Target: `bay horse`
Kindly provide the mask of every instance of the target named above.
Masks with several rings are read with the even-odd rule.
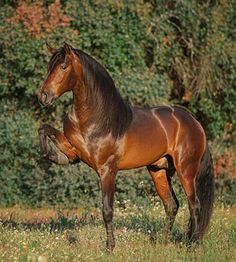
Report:
[[[168,238],[178,210],[179,204],[171,184],[171,179],[176,171],[181,184],[187,197],[190,215],[187,235],[190,241],[201,240],[208,227],[213,207],[214,193],[214,179],[212,159],[206,140],[205,132],[199,122],[188,112],[177,106],[159,106],[152,108],[143,108],[133,107],[123,100],[115,85],[113,80],[104,67],[89,55],[65,43],[63,47],[55,49],[47,45],[52,55],[48,65],[48,72],[45,80],[36,92],[39,100],[44,106],[51,106],[64,92],[73,91],[73,103],[63,122],[63,133],[47,124],[43,124],[39,129],[40,148],[44,157],[58,164],[68,164],[81,160],[95,170],[100,179],[102,194],[102,212],[107,235],[106,247],[110,252],[115,246],[112,223],[113,215],[113,205],[116,173],[120,170],[132,169],[146,166],[154,183],[157,193],[163,202],[166,214],[166,234]],[[50,139],[55,146],[54,150],[49,144]]]

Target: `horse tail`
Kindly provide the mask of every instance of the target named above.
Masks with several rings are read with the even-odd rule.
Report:
[[[198,220],[198,230],[199,238],[201,239],[206,232],[209,224],[213,209],[214,195],[214,178],[213,163],[212,156],[209,149],[209,146],[207,145],[200,164],[199,174],[197,178],[196,185],[196,191],[198,198],[200,202],[200,212]]]

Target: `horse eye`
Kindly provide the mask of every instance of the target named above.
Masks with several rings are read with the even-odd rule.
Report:
[[[66,63],[62,63],[61,66],[61,67],[63,70],[66,69],[67,66]]]

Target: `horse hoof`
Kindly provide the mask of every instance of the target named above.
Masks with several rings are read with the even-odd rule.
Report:
[[[108,253],[112,253],[115,247],[115,243],[111,244],[107,244],[106,246],[106,250]]]

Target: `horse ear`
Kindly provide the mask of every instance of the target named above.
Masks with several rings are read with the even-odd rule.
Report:
[[[48,42],[46,42],[46,44],[48,51],[52,54],[54,54],[57,50],[54,48],[50,46]]]
[[[72,46],[68,44],[65,42],[64,45],[64,49],[66,54],[70,55],[72,52]]]

